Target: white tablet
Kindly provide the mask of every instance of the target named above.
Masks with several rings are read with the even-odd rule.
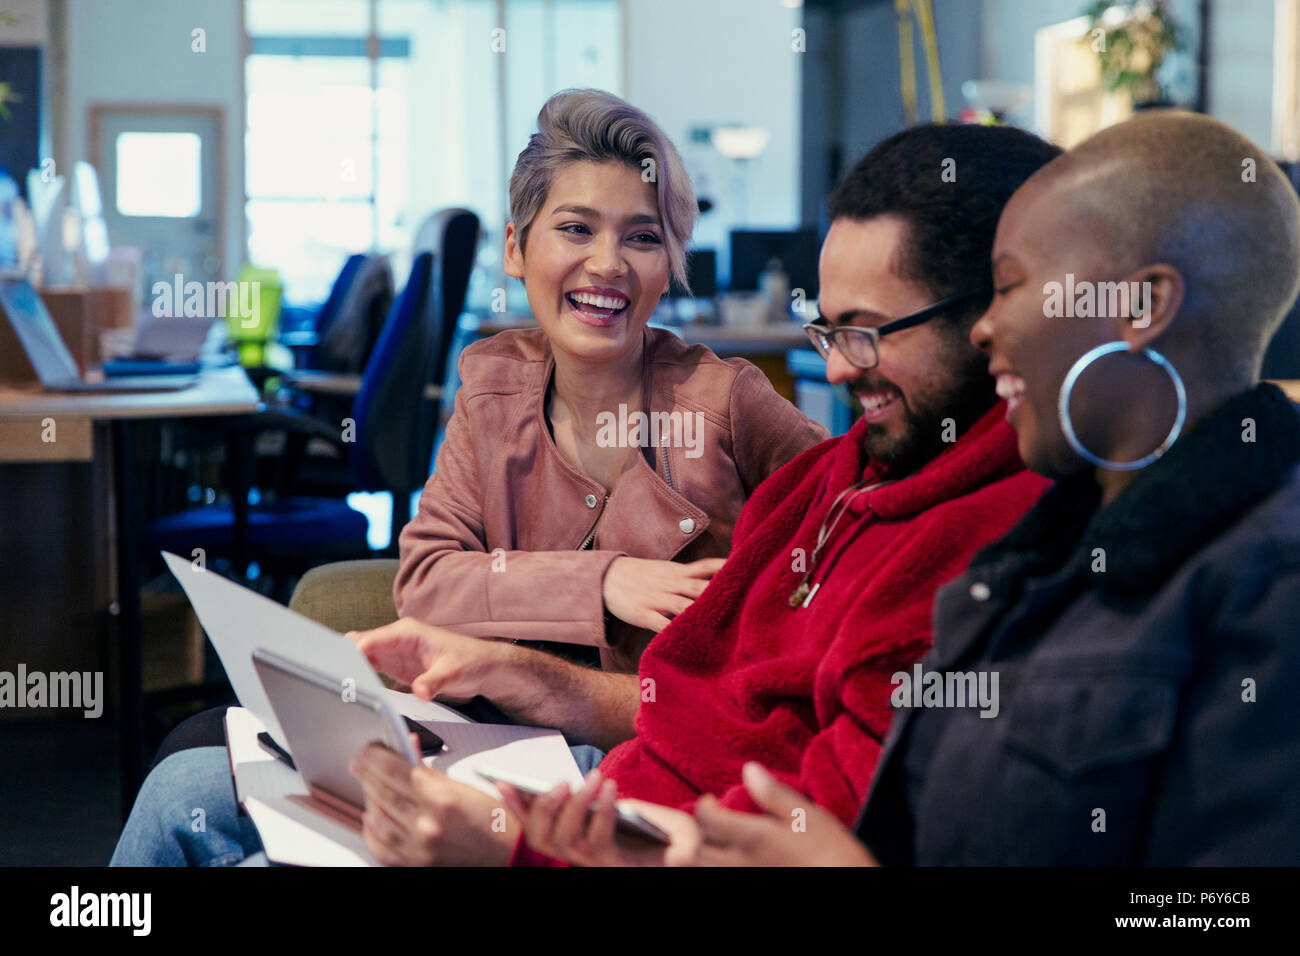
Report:
[[[297,769],[315,799],[358,820],[365,804],[362,786],[349,770],[347,764],[371,743],[380,743],[399,754],[412,765],[420,762],[403,719],[380,697],[354,689],[356,684],[315,671],[259,647],[252,654],[253,663],[291,752]]]

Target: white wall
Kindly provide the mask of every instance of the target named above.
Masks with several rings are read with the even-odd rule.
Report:
[[[75,160],[89,160],[89,106],[94,103],[202,104],[222,107],[225,112],[225,270],[232,276],[244,258],[244,187],[241,0],[67,0],[67,157],[55,157],[59,169],[68,169]],[[197,27],[206,30],[206,53],[191,52],[191,31]]]
[[[791,31],[801,25],[801,11],[783,6],[778,0],[627,0],[627,87],[623,92],[628,101],[652,114],[676,144],[699,193],[715,200],[716,208],[700,218],[694,244],[718,249],[721,269],[726,269],[727,235],[734,226],[792,229],[800,222],[799,196],[801,55],[791,49]],[[738,213],[733,164],[708,145],[689,142],[692,127],[737,124],[764,126],[771,136],[765,153],[748,164],[745,193],[746,223],[734,221]]]
[[[1272,103],[1274,23],[1274,0],[1215,0],[1211,12],[1211,27],[1209,113],[1230,125],[1268,151],[1272,145]]]
[[[1039,29],[1078,17],[1087,4],[1079,0],[982,0],[981,33],[981,78],[1003,80],[1033,86],[1035,77],[1035,34]],[[1016,114],[1031,121],[1034,114],[1033,101]]]

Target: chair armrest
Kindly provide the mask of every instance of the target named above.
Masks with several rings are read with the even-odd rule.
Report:
[[[284,431],[296,433],[311,438],[318,438],[334,446],[346,454],[346,448],[340,427],[292,408],[263,404],[259,405],[257,414],[242,421],[238,424],[247,430],[257,433],[268,431]]]
[[[288,384],[301,390],[323,394],[354,396],[360,390],[362,379],[361,374],[328,372],[303,369],[286,374],[285,379]]]
[[[354,396],[359,392],[362,384],[362,376],[358,374],[336,373],[313,370],[297,370],[283,374],[286,382],[290,385],[301,390],[320,394]],[[440,385],[427,384],[423,393],[426,400],[435,401],[441,399],[442,391]]]
[[[393,586],[399,564],[397,559],[366,559],[331,563],[309,570],[297,584],[289,604],[291,609],[336,631],[364,630],[390,623],[397,619],[393,598]]]

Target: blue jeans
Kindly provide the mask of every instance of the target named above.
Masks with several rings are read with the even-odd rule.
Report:
[[[225,747],[202,747],[174,753],[157,765],[144,781],[109,866],[221,866],[235,864],[261,849],[261,841],[250,818],[238,812],[228,754]]]
[[[200,747],[175,753],[160,762],[145,779],[109,866],[213,866],[266,864],[261,841],[250,818],[240,812],[236,800],[228,753],[226,747]],[[583,775],[602,761],[604,753],[589,744],[570,748]]]

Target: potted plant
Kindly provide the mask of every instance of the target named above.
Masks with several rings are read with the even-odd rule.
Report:
[[[1110,92],[1127,91],[1136,108],[1169,104],[1168,92],[1156,76],[1168,54],[1185,50],[1184,34],[1170,13],[1165,0],[1135,0],[1117,3],[1112,0],[1098,0],[1083,11],[1088,20],[1088,32],[1085,38],[1097,55],[1103,82]]]

